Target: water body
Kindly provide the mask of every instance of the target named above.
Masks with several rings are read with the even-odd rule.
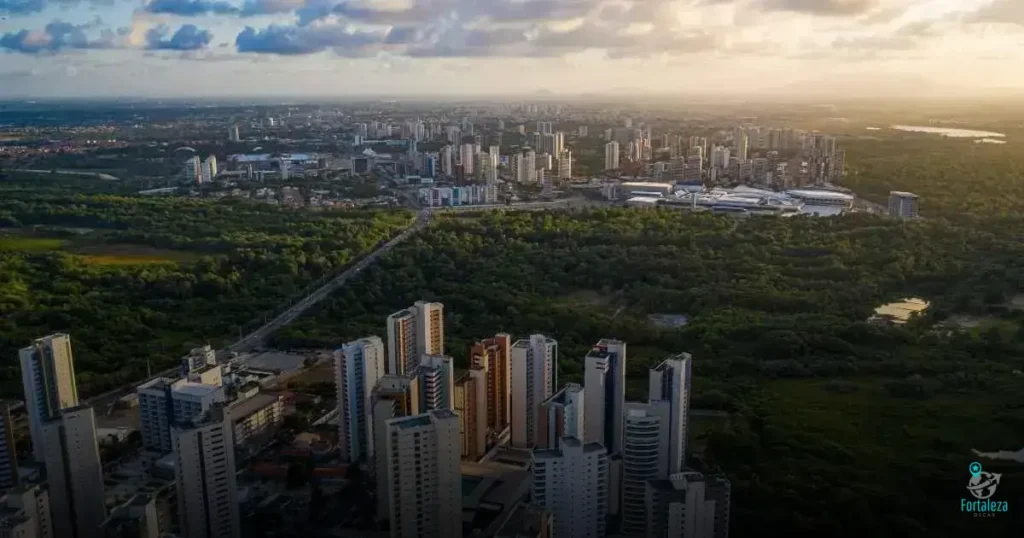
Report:
[[[947,137],[958,138],[1003,138],[1007,135],[1001,133],[952,128],[899,125],[892,125],[892,129],[910,132],[917,132],[942,135]]]

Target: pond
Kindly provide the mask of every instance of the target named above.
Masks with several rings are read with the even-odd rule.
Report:
[[[904,125],[892,125],[892,129],[910,132],[916,132],[936,134],[954,138],[1000,138],[1005,137],[1005,134],[993,132],[963,129],[953,128],[935,127]]]

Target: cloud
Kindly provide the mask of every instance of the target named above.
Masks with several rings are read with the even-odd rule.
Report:
[[[242,16],[249,16],[268,15],[295,12],[305,7],[307,2],[304,0],[247,0],[243,6],[241,12]]]
[[[967,22],[972,23],[1013,24],[1024,26],[1024,1],[1018,0],[995,0],[971,14],[967,18]]]
[[[315,26],[293,26],[271,25],[260,31],[248,25],[235,39],[236,49],[239,53],[253,53],[283,55],[300,55],[317,53],[330,49],[343,56],[364,55],[373,47],[382,43],[387,34],[380,32],[372,32],[352,31],[339,24],[326,24]]]
[[[0,14],[17,15],[23,15],[40,12],[46,7],[46,0],[0,0]]]
[[[220,15],[238,14],[240,10],[232,4],[222,1],[198,0],[152,0],[143,8],[145,12],[156,14],[164,14],[191,17],[211,14]]]
[[[79,50],[112,49],[118,46],[114,32],[105,29],[100,32],[99,38],[91,40],[85,31],[91,28],[92,24],[77,25],[60,21],[53,21],[40,30],[32,30],[24,29],[16,32],[6,33],[0,36],[0,49],[12,52],[28,54],[54,53],[66,50]]]
[[[193,51],[206,48],[212,40],[213,36],[208,30],[203,30],[190,23],[182,26],[169,37],[170,29],[164,25],[159,26],[149,29],[145,35],[145,49],[150,50]]]
[[[871,11],[879,5],[878,0],[765,0],[762,7],[768,10],[793,12],[824,16],[849,16],[865,14]]]

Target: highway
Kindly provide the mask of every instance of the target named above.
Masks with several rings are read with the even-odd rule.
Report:
[[[218,356],[223,357],[232,352],[242,352],[256,347],[270,334],[298,318],[303,312],[326,297],[379,258],[390,251],[397,245],[428,225],[432,215],[431,210],[421,210],[411,226],[350,267],[334,278],[327,282],[274,318],[234,343],[219,351]],[[137,386],[161,377],[175,377],[180,368],[176,366],[135,383],[129,387],[122,387],[88,399],[86,403],[98,409],[101,414],[107,414],[117,399]]]
[[[379,258],[389,252],[396,246],[427,226],[435,213],[498,210],[523,210],[536,211],[567,206],[568,202],[562,200],[551,202],[532,202],[507,205],[491,205],[436,208],[420,210],[411,226],[347,269],[291,306],[273,319],[218,352],[218,356],[222,360],[232,352],[243,352],[258,347],[267,336],[298,318],[305,311],[326,297]],[[161,377],[175,377],[180,368],[176,366],[128,386],[116,389],[88,399],[86,403],[98,409],[101,414],[108,413],[117,399],[137,386]]]

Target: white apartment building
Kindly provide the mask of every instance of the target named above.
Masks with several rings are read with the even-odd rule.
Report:
[[[554,394],[557,381],[558,346],[556,340],[538,334],[515,342],[511,349],[511,445],[517,448],[532,448],[536,445],[539,407],[541,403]]]
[[[378,382],[371,393],[371,431],[368,437],[372,442],[369,448],[369,455],[373,462],[374,475],[377,486],[377,520],[386,520],[390,515],[390,497],[380,492],[385,492],[389,486],[388,477],[388,461],[383,452],[386,446],[389,433],[387,424],[392,419],[420,414],[419,376],[413,375],[385,375]]]
[[[344,344],[334,355],[339,421],[339,447],[342,460],[351,462],[363,460],[369,455],[370,409],[370,399],[371,391],[385,372],[386,357],[383,341],[378,337],[372,336]]]
[[[666,401],[669,409],[669,425],[670,449],[667,455],[667,473],[672,474],[681,472],[686,465],[688,422],[692,365],[692,356],[687,353],[682,353],[665,360],[654,368],[649,370],[649,402]]]
[[[541,403],[538,418],[538,435],[536,444],[537,448],[560,448],[561,439],[568,436],[577,439],[584,439],[584,388],[577,384],[570,383]]]
[[[216,403],[225,401],[224,387],[191,382],[185,379],[174,381],[164,378],[158,378],[137,387],[140,415],[140,431],[145,449],[166,453],[172,450],[172,427],[176,424],[185,424],[209,409]]]
[[[618,141],[610,141],[605,146],[605,170],[616,170],[620,168],[620,147]]]
[[[218,166],[216,157],[210,154],[202,164],[201,175],[202,183],[207,183],[211,182],[216,178],[218,171]]]
[[[431,410],[424,414],[388,420],[384,455],[386,459],[387,487],[385,491],[379,491],[377,495],[387,495],[390,500],[390,534],[392,538],[418,537],[423,538],[460,538],[462,534],[462,493],[460,469],[460,450],[459,417],[450,409]]]
[[[34,341],[29,347],[23,348],[19,352],[25,401],[29,422],[34,458],[37,462],[43,461],[45,452],[45,443],[42,433],[44,423],[59,416],[61,410],[77,406],[79,402],[75,378],[70,336],[66,334],[54,334]]]
[[[890,216],[905,218],[914,218],[918,217],[919,205],[919,197],[912,193],[900,191],[891,191],[889,197],[888,208],[888,212]]]
[[[423,355],[418,372],[420,380],[420,393],[422,398],[420,406],[421,413],[436,409],[443,409],[454,410],[454,363],[452,358],[444,355]]]
[[[44,459],[47,475],[54,538],[94,538],[107,516],[104,498],[104,484],[93,409],[87,406],[78,406],[62,410],[59,417],[44,423],[45,454]]]
[[[496,184],[473,185],[454,187],[426,187],[419,190],[420,200],[430,207],[452,207],[472,205],[485,205],[498,203],[498,190]]]
[[[618,340],[610,339],[601,339],[585,357],[584,387],[585,395],[585,443],[598,442],[605,446],[611,455],[620,453],[622,445],[622,418],[625,399],[626,343]]]
[[[387,347],[388,354],[387,373],[401,375],[414,370],[419,366],[421,355],[444,355],[444,324],[442,304],[419,301],[409,308],[392,314],[387,318]]]
[[[609,464],[607,452],[603,446],[597,443],[583,443],[575,438],[567,437],[561,440],[560,449],[537,449],[532,452],[532,502],[550,512],[553,518],[554,538],[603,538],[606,534],[606,521],[608,505]]]
[[[4,517],[0,518],[0,536],[7,538],[54,538],[52,521],[50,510],[49,494],[45,486],[39,485],[21,486],[7,492],[3,505],[0,508],[4,513]]]
[[[471,177],[474,172],[474,164],[475,148],[473,144],[462,144],[460,147],[460,163],[463,167],[463,172],[466,177]]]
[[[221,406],[215,406],[188,425],[176,426],[173,430],[179,527],[182,535],[191,538],[240,538],[240,516],[236,477],[235,458],[231,422]]]
[[[572,178],[572,151],[565,149],[558,153],[558,178],[565,180]]]
[[[621,527],[623,534],[634,536],[645,536],[647,520],[646,514],[645,495],[647,481],[668,478],[668,456],[670,449],[670,413],[668,401],[658,401],[647,404],[631,402],[625,404],[624,423],[625,427],[622,452]]]
[[[731,485],[728,479],[721,475],[706,477],[696,471],[684,471],[663,479],[649,481],[646,486],[645,501],[647,508],[647,538],[728,538],[731,497]]]

